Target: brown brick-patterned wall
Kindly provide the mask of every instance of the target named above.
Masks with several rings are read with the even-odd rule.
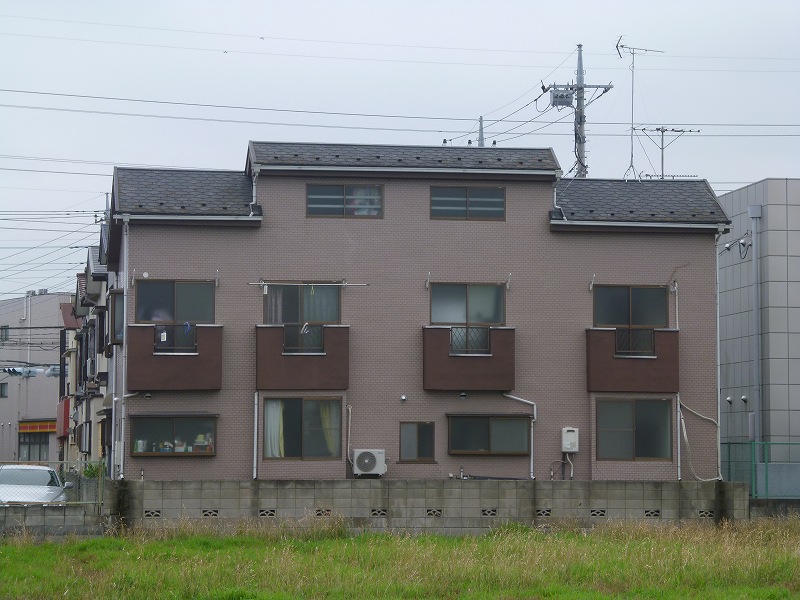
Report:
[[[534,472],[539,479],[548,477],[551,462],[561,459],[561,427],[580,428],[580,452],[573,457],[576,479],[675,479],[677,455],[663,470],[647,463],[598,463],[594,459],[593,400],[586,390],[586,329],[593,326],[591,284],[666,285],[677,279],[678,294],[670,294],[670,328],[680,329],[680,378],[682,403],[704,415],[716,418],[714,243],[712,234],[622,233],[551,233],[547,216],[553,200],[551,183],[511,183],[506,186],[507,219],[502,222],[429,220],[429,188],[438,182],[377,178],[368,182],[384,185],[385,213],[382,219],[305,218],[305,182],[335,182],[333,178],[260,177],[257,200],[263,206],[264,222],[259,229],[193,226],[130,225],[130,270],[137,277],[146,270],[151,278],[219,279],[216,295],[216,323],[223,325],[224,363],[220,392],[167,392],[128,399],[128,412],[204,410],[219,413],[217,457],[204,460],[126,457],[126,477],[156,479],[245,479],[252,476],[254,415],[258,417],[256,450],[258,478],[343,478],[348,471],[346,457],[334,461],[263,460],[263,396],[332,396],[319,390],[261,393],[256,405],[255,326],[263,321],[262,291],[257,281],[345,280],[370,285],[341,290],[341,322],[350,326],[349,388],[342,394],[343,448],[386,448],[389,478],[444,478],[463,469],[469,475],[528,478],[529,457],[447,455],[447,413],[521,413],[531,408],[495,392],[470,392],[465,399],[456,392],[423,390],[421,328],[430,324],[428,273],[432,282],[511,283],[506,295],[506,326],[515,328],[515,395],[537,403],[538,419],[534,429]],[[435,423],[435,463],[425,464],[398,463],[400,421],[431,421]],[[691,463],[700,477],[716,476],[716,432],[713,425],[686,412],[686,426],[691,445]],[[689,460],[684,449],[684,478],[688,478]],[[128,319],[135,313],[132,300],[128,306]]]

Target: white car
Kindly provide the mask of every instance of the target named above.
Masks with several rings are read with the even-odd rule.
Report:
[[[66,500],[65,490],[74,486],[72,482],[62,483],[56,471],[48,466],[21,464],[2,464],[0,468],[0,505],[58,504],[64,504]]]

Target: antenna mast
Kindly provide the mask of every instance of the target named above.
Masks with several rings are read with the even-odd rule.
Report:
[[[634,165],[634,94],[635,72],[635,57],[637,52],[642,53],[652,52],[661,53],[665,51],[643,48],[631,47],[620,43],[623,36],[620,36],[616,45],[616,49],[620,58],[622,51],[630,53],[632,57],[630,69],[632,75],[631,80],[631,118],[630,137],[631,149],[629,166],[625,173],[625,178],[630,171],[636,176],[636,171]]]
[[[661,152],[661,170],[660,179],[665,179],[664,170],[664,149],[673,143],[685,133],[699,133],[701,130],[689,130],[668,128],[662,126],[654,129],[641,128],[637,130],[642,131],[650,140],[657,144]],[[664,138],[665,132],[675,133],[679,134],[674,139],[665,145],[664,142]],[[659,132],[661,135],[661,140],[660,145],[649,136],[648,132]]]
[[[575,138],[576,170],[576,178],[586,178],[588,173],[588,167],[585,154],[585,145],[586,141],[585,130],[586,117],[585,112],[585,89],[602,89],[602,95],[614,87],[611,83],[604,85],[585,85],[585,72],[583,68],[582,44],[577,44],[578,52],[576,79],[575,84],[541,86],[543,92],[551,91],[550,104],[555,107],[572,107],[573,95],[576,101],[574,131]]]

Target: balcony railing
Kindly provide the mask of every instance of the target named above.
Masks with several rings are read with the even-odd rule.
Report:
[[[489,327],[459,326],[455,326],[450,328],[450,345],[451,353],[456,354],[490,354],[489,333]]]
[[[617,354],[631,356],[652,356],[655,354],[654,337],[654,329],[626,328],[616,328],[616,346],[615,350]]]
[[[154,352],[159,353],[197,353],[197,330],[196,325],[187,322],[182,324],[159,324],[155,326],[153,330],[154,338]]]
[[[322,325],[294,324],[284,324],[284,353],[292,354],[320,353],[324,352],[324,338]]]

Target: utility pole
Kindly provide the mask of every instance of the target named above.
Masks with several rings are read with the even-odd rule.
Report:
[[[576,167],[576,178],[586,178],[588,173],[585,145],[586,141],[585,128],[586,119],[585,112],[585,89],[601,89],[603,95],[614,87],[611,83],[604,85],[585,85],[585,74],[583,66],[582,49],[582,44],[577,44],[578,52],[576,80],[573,84],[541,86],[543,92],[551,91],[551,105],[555,107],[572,107],[573,95],[575,99],[575,117],[574,124]]]
[[[479,118],[479,130],[478,143],[478,147],[484,147],[485,143],[484,142],[484,137],[483,118],[481,115]]]
[[[691,133],[700,132],[700,130],[689,130],[668,128],[662,126],[654,129],[642,128],[638,130],[643,132],[650,140],[657,144],[661,152],[661,170],[660,179],[665,179],[664,170],[664,149],[673,143],[685,133]],[[679,134],[671,141],[665,145],[664,142],[664,137],[666,132],[675,133]],[[660,145],[649,136],[648,132],[653,132],[660,133]]]

